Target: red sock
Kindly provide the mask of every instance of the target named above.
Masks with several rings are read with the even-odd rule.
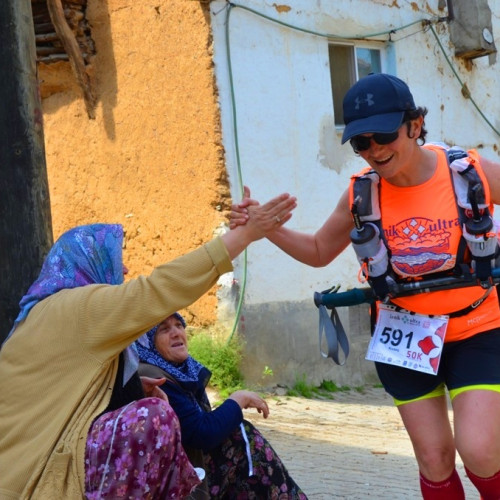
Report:
[[[471,481],[480,493],[483,500],[500,500],[500,470],[492,476],[487,478],[482,478],[477,476],[470,471],[466,467],[465,469],[467,475]]]
[[[455,468],[450,477],[445,480],[438,482],[433,482],[427,479],[420,472],[420,484],[422,495],[424,500],[465,500],[465,495],[461,480],[456,469]]]

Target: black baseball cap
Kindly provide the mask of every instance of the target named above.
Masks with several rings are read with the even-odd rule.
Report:
[[[406,111],[416,109],[413,97],[406,82],[392,75],[379,73],[369,75],[362,78],[351,87],[346,94],[343,101],[343,107],[345,127],[342,138],[342,144],[357,135],[368,133],[388,133],[395,132],[401,125]]]

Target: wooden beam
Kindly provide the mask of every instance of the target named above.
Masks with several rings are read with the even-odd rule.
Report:
[[[95,113],[96,99],[92,87],[89,75],[86,70],[85,63],[78,44],[73,32],[67,23],[62,5],[61,0],[47,0],[47,4],[50,16],[56,32],[60,39],[67,54],[68,54],[70,63],[79,85],[82,91],[85,105],[89,118],[95,119]]]

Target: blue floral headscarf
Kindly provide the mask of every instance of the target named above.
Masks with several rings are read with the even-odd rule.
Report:
[[[117,285],[123,283],[123,270],[122,253],[123,229],[121,225],[115,224],[93,224],[74,228],[66,232],[56,241],[46,257],[38,278],[30,287],[20,302],[20,312],[8,337],[10,337],[19,323],[27,317],[31,309],[39,302],[63,289],[69,289],[90,284],[106,284]]]
[[[123,263],[122,256],[123,234],[123,227],[118,224],[92,224],[76,227],[66,232],[56,241],[46,257],[38,278],[30,287],[20,302],[20,312],[6,340],[12,336],[19,323],[23,321],[36,304],[46,298],[64,289],[70,289],[91,284],[100,284],[119,285],[123,283]],[[123,386],[137,370],[139,360],[133,344],[123,352],[124,362]]]

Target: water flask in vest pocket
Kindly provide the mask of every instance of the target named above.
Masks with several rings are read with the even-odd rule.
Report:
[[[361,228],[356,228],[351,231],[351,241],[359,262],[362,268],[366,278],[381,276],[387,272],[388,266],[388,257],[387,250],[385,245],[380,237],[380,233],[378,228],[375,224],[367,222],[363,224]]]

